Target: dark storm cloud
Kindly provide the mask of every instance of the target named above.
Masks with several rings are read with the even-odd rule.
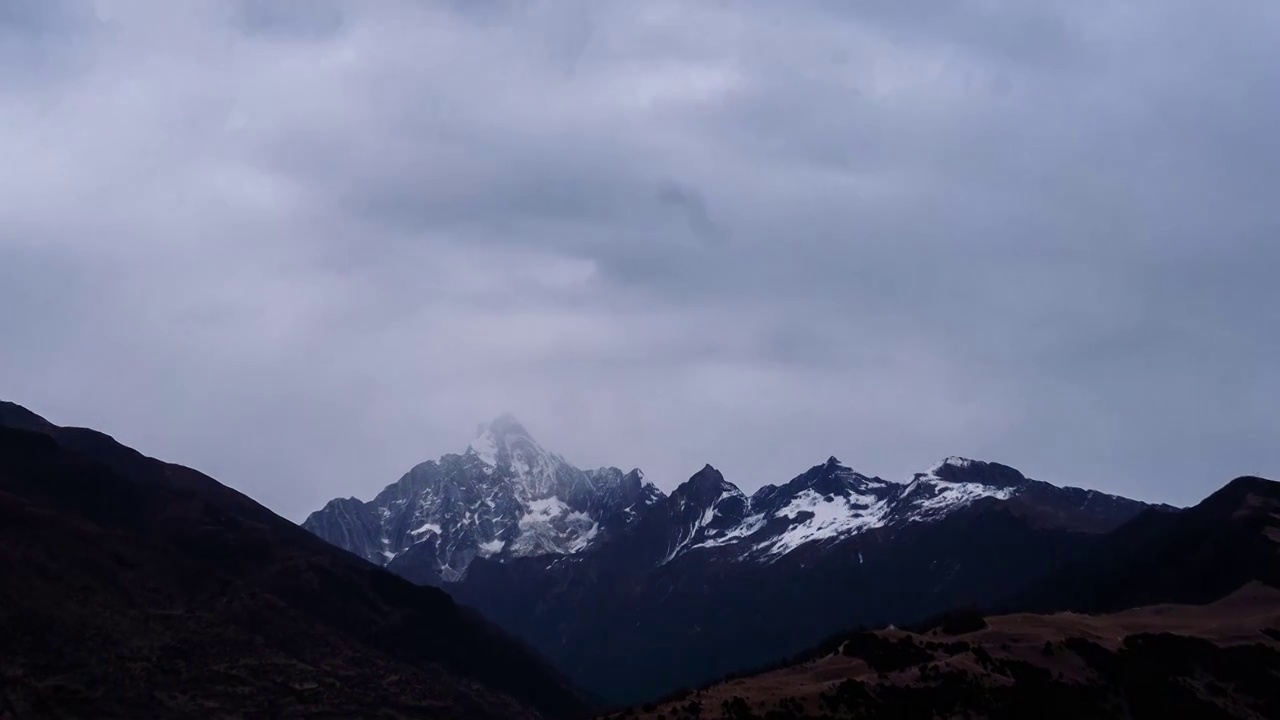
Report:
[[[0,393],[64,422],[98,426],[147,451],[201,467],[296,519],[334,495],[369,495],[417,460],[463,448],[478,420],[511,409],[546,443],[579,464],[639,465],[668,489],[709,460],[745,487],[783,480],[833,453],[864,471],[899,479],[950,453],[1004,460],[1039,478],[1174,502],[1191,502],[1239,472],[1280,473],[1272,399],[1280,393],[1276,364],[1280,213],[1274,206],[1280,127],[1280,13],[1269,3],[1135,2],[1088,9],[1076,3],[263,2],[232,3],[22,2],[0,4],[0,327]]]

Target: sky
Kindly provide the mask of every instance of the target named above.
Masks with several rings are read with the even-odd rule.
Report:
[[[1005,462],[1038,479],[1184,505],[1244,473],[1280,477],[1280,131],[1280,4],[1270,0],[1133,0],[625,1],[596,0],[142,1],[0,0],[0,394],[62,424],[96,427],[149,454],[199,468],[296,521],[337,495],[367,498],[418,462],[465,449],[478,423],[510,410],[542,444],[582,467],[638,467],[667,491],[709,462],[745,490],[787,480],[833,454],[863,473],[902,481],[951,454]]]

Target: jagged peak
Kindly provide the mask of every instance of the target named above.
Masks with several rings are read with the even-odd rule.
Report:
[[[789,485],[807,478],[812,478],[822,476],[856,474],[851,468],[839,461],[836,457],[832,456],[824,463],[810,467],[803,473],[787,483]]]
[[[962,469],[970,467],[979,461],[964,457],[958,456],[949,456],[932,466],[926,474],[935,475],[940,471],[947,467],[952,467]]]
[[[587,473],[594,478],[614,483],[621,482],[633,482],[637,484],[646,484],[644,473],[638,468],[634,468],[629,471],[624,471],[615,466],[606,466]]]
[[[854,491],[861,485],[868,483],[884,484],[877,478],[870,478],[857,472],[832,455],[826,462],[809,468],[804,472],[796,476],[781,486],[767,485],[760,488],[752,497],[761,501],[779,494],[793,495],[804,490],[812,489],[822,494],[839,493]]]
[[[309,528],[322,517],[335,513],[344,513],[357,512],[366,508],[366,503],[353,496],[344,498],[340,497],[331,499],[320,509],[309,514],[302,524],[303,527]]]
[[[726,494],[742,495],[741,490],[735,485],[725,480],[721,472],[707,463],[704,467],[679,486],[672,494],[676,495],[714,499]]]
[[[827,460],[821,467],[828,472],[843,472],[856,475],[861,475],[849,465],[839,460],[836,456],[832,455]]]
[[[867,475],[859,471],[848,464],[840,460],[835,456],[831,456],[822,466],[816,466],[813,469],[820,467],[830,472],[841,473],[851,475],[863,481],[867,481],[879,484],[890,484],[890,482],[878,476],[872,475]]]
[[[705,486],[725,484],[725,481],[722,473],[708,463],[688,480],[683,485]]]
[[[365,502],[354,496],[334,498],[327,502],[325,507],[334,506],[363,504]]]
[[[587,472],[590,477],[595,480],[601,480],[613,482],[619,481],[626,477],[626,473],[616,466],[604,466]]]
[[[934,464],[924,471],[915,473],[911,477],[911,481],[930,480],[941,480],[943,475],[947,474],[952,468],[961,470],[971,467],[975,462],[974,460],[958,456],[950,456]]]
[[[881,482],[885,482],[877,477],[868,476],[858,471],[848,464],[841,461],[833,455],[821,466],[817,466],[829,472],[842,473],[852,475],[859,478]]]
[[[480,439],[487,436],[497,439],[512,439],[521,438],[532,440],[530,433],[512,413],[504,412],[488,421],[479,423],[476,428],[475,438]]]
[[[510,412],[501,414],[489,421],[477,425],[475,437],[467,449],[467,453],[474,454],[487,464],[496,466],[500,455],[511,451],[513,444],[524,442],[541,452],[541,448],[526,429]]]
[[[972,483],[996,487],[1013,487],[1025,484],[1028,480],[1020,471],[1009,466],[994,462],[978,460],[959,456],[950,456],[930,467],[926,472],[913,474],[912,482],[926,481]]]
[[[503,412],[487,422],[482,422],[476,427],[476,438],[489,434],[499,437],[520,436],[531,439],[528,432],[511,412]]]

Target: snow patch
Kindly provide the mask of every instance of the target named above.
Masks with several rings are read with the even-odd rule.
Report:
[[[645,482],[642,487],[645,494],[644,504],[651,505],[660,500],[663,496],[662,491],[657,486],[650,482]]]
[[[527,506],[527,511],[520,521],[521,526],[531,523],[548,520],[569,511],[569,506],[557,497],[553,496],[546,498],[530,501]]]
[[[427,532],[432,532],[440,536],[442,529],[439,524],[427,522],[415,529],[410,531],[409,535],[420,535]]]
[[[920,500],[916,506],[920,511],[909,519],[916,521],[938,516],[966,506],[979,499],[991,497],[1006,501],[1016,493],[1016,488],[1000,488],[974,483],[945,483],[928,483],[937,493],[932,497]],[[914,494],[920,494],[920,489],[926,486],[918,481],[917,486],[908,489],[904,497]]]
[[[574,540],[568,544],[567,549],[568,553],[576,553],[588,547],[598,534],[599,529],[597,523],[592,522],[591,527],[581,534]],[[579,513],[584,519],[586,516]]]
[[[880,525],[887,513],[887,504],[879,502],[874,496],[851,495],[847,497],[824,496],[810,489],[797,494],[790,503],[778,512],[778,516],[796,519],[804,512],[812,515],[801,522],[793,524],[779,536],[757,546],[757,550],[774,557],[779,557],[807,543],[844,537]]]
[[[727,531],[723,535],[700,543],[691,547],[716,547],[735,543],[753,534],[763,527],[768,518],[763,514],[758,514],[753,516],[746,517],[739,525]]]
[[[744,518],[742,522],[717,537],[705,540],[691,547],[708,548],[729,545],[749,540],[774,519],[785,518],[792,521],[782,532],[759,541],[745,550],[742,557],[759,556],[775,559],[809,543],[844,538],[882,525],[890,512],[890,503],[871,495],[852,494],[848,496],[824,495],[809,488],[798,493],[783,507],[771,514],[757,513]]]
[[[502,551],[506,544],[503,540],[495,538],[495,539],[478,545],[478,554],[482,557],[489,557]]]
[[[975,461],[970,459],[956,456],[950,456],[932,466],[923,476],[927,479],[931,479],[935,480],[940,479],[937,473],[944,467],[949,466],[962,469],[967,468],[973,465]]]
[[[549,554],[565,554],[577,552],[586,548],[598,534],[598,526],[595,520],[584,512],[574,511],[558,497],[554,496],[528,502],[526,512],[518,522],[520,533],[511,547],[512,554],[518,556],[529,556]]]
[[[701,528],[709,524],[715,516],[716,505],[723,499],[723,495],[705,509],[699,517],[694,519],[690,526],[682,531],[675,544],[659,564],[666,564],[679,555],[694,539]]]
[[[701,529],[710,525],[716,517],[718,505],[727,498],[744,498],[743,493],[733,485],[722,481],[720,488],[722,494],[704,510],[700,516],[693,521],[687,529],[682,531],[676,544],[659,564],[664,564],[670,561],[687,549],[691,549],[695,547],[708,547],[727,543],[730,536],[741,530],[748,519],[744,519],[737,527],[730,531],[714,530],[708,531],[708,536],[718,532],[726,532],[719,538],[705,540],[695,545],[691,545]]]
[[[474,452],[482,462],[491,467],[496,467],[497,463],[497,455],[498,447],[496,439],[492,433],[486,431],[482,433],[470,444],[469,449]]]

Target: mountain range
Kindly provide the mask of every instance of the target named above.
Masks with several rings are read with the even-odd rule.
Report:
[[[1165,720],[1169,718],[1249,718],[1257,720],[1280,717],[1280,538],[1280,484],[1252,476],[1235,479],[1196,506],[1180,513],[1144,513],[1105,537],[1022,599],[1085,612],[1013,613],[986,617],[974,611],[950,612],[912,627],[838,633],[793,658],[756,672],[740,674],[619,713],[616,717],[639,720],[671,719],[788,720],[803,718],[1008,718]]]
[[[422,463],[366,503],[353,498],[333,500],[304,521],[305,529],[417,583],[440,586],[537,648],[584,688],[616,703],[638,701],[799,651],[833,632],[857,625],[909,622],[960,605],[995,607],[1059,564],[1066,564],[1103,535],[1145,511],[1166,514],[1174,508],[1033,480],[1002,464],[950,457],[900,483],[864,475],[832,457],[780,485],[766,485],[748,496],[709,464],[666,495],[636,470],[581,470],[539,445],[513,417],[505,415],[482,425],[466,451]]]

